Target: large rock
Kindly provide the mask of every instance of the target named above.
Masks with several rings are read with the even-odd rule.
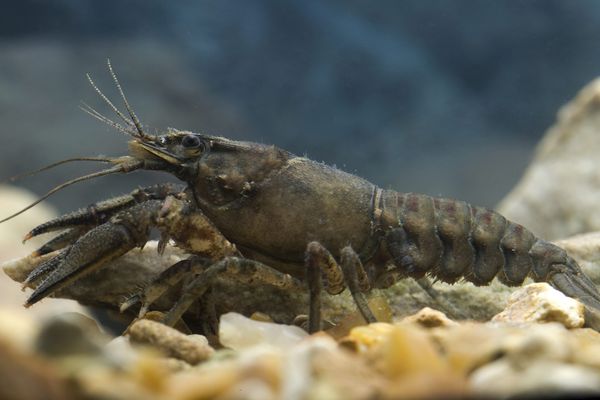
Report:
[[[550,128],[537,148],[533,160],[519,183],[499,205],[498,210],[507,217],[527,227],[539,236],[548,239],[562,238],[580,233],[600,230],[600,151],[600,78],[585,86],[576,97],[559,111],[557,123]]]

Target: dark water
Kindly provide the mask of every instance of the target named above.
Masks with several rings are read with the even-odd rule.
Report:
[[[145,124],[159,130],[169,126],[273,144],[358,174],[384,187],[459,198],[491,207],[517,182],[535,144],[554,120],[557,109],[600,72],[600,1],[504,1],[428,0],[365,2],[357,1],[139,1],[26,0],[3,3],[0,20],[0,175],[4,177],[69,156],[125,153],[124,138],[76,109],[82,100],[108,112],[84,79],[88,71],[111,96],[115,94],[104,63],[110,57],[134,107]],[[125,177],[105,178],[73,188],[53,198],[52,203],[65,210],[167,178],[163,175],[144,173]],[[83,164],[22,181],[23,185],[41,193],[64,179],[95,168]]]

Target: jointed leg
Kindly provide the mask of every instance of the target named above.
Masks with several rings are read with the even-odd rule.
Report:
[[[311,333],[321,330],[321,301],[322,279],[326,280],[328,293],[333,295],[341,293],[345,289],[342,270],[329,251],[318,242],[310,242],[307,247],[305,260],[306,266],[306,277],[309,290],[309,323],[308,330]]]
[[[150,305],[151,305],[170,289],[182,281],[188,276],[192,275],[196,275],[207,268],[211,264],[209,259],[193,256],[187,259],[179,261],[165,270],[155,278],[152,282],[139,292],[132,295],[123,302],[120,307],[120,311],[123,312],[138,303],[142,303],[138,314],[140,318],[146,314]]]
[[[242,283],[249,283],[255,281],[260,281],[285,290],[298,291],[303,289],[302,283],[289,275],[283,273],[254,260],[236,257],[226,257],[210,266],[184,287],[182,295],[175,305],[168,312],[163,322],[172,327],[177,321],[192,304],[197,299],[204,295],[217,277],[224,276],[236,279]]]
[[[362,264],[356,252],[349,246],[347,246],[341,250],[341,264],[346,283],[351,293],[360,312],[367,323],[373,323],[377,321],[369,307],[363,291],[368,291],[370,288],[360,284],[359,277],[361,274],[365,274]]]
[[[341,293],[347,285],[361,313],[367,322],[371,323],[376,321],[362,292],[368,291],[370,287],[367,275],[358,256],[350,246],[345,247],[341,253],[341,267],[326,248],[317,242],[312,242],[307,246],[306,257],[307,279],[310,294],[309,317],[309,332],[313,333],[321,329],[321,299],[320,295],[322,288],[321,279],[325,279],[327,283],[327,292],[333,295]]]

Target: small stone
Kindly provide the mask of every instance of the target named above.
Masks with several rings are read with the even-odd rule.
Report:
[[[289,348],[309,335],[299,327],[252,320],[240,314],[231,312],[222,315],[220,319],[219,330],[219,339],[222,345],[231,349],[240,350],[263,344],[282,349]]]
[[[158,349],[168,355],[187,362],[194,365],[206,360],[214,353],[214,349],[208,344],[208,340],[204,337],[200,335],[185,335],[173,328],[157,322],[142,319],[135,322],[129,327],[127,332],[132,343],[147,344]]]
[[[555,322],[542,325],[538,324],[529,324],[516,328],[506,327],[503,340],[502,340],[499,353],[505,356],[515,365],[520,365],[524,367],[534,361],[548,360],[559,362],[567,362],[571,360],[574,350],[573,341],[569,332],[564,326]]]
[[[52,357],[60,357],[72,355],[93,355],[100,354],[104,345],[108,343],[110,338],[102,332],[94,320],[84,315],[74,312],[70,312],[51,317],[41,328],[37,337],[35,346],[39,352]]]
[[[285,399],[354,399],[358,400],[380,398],[387,382],[385,378],[371,367],[368,360],[355,354],[340,349],[336,341],[326,334],[315,334],[304,340],[286,352],[283,356],[281,391],[279,397]]]
[[[352,329],[348,335],[340,340],[340,345],[358,352],[364,352],[382,343],[392,330],[394,326],[389,323],[377,322],[379,323],[374,323],[364,326],[359,326]]]
[[[587,328],[582,329],[575,329],[570,331],[574,349],[573,356],[573,362],[579,364],[595,368],[600,370],[600,333],[594,330]]]
[[[170,376],[164,391],[164,398],[175,400],[187,400],[221,398],[254,398],[254,393],[239,393],[232,397],[230,391],[235,385],[239,388],[244,387],[249,390],[265,393],[265,386],[275,390],[281,385],[282,353],[274,347],[261,345],[239,352],[235,358],[229,358],[218,360],[211,360],[196,367]],[[259,381],[265,384],[257,385],[252,383]],[[242,382],[250,382],[249,388]],[[231,397],[223,397],[226,392]]]
[[[453,370],[465,375],[469,373],[476,368],[487,363],[496,358],[502,353],[502,346],[508,334],[508,329],[504,326],[498,326],[474,322],[464,322],[457,326],[445,328],[434,328],[429,331],[432,339],[441,350],[445,356],[445,358]]]
[[[373,353],[374,357],[373,361],[376,367],[386,375],[392,379],[402,376],[426,372],[435,374],[440,373],[453,374],[446,361],[442,356],[426,332],[410,324],[397,324],[390,330],[389,334],[385,336],[380,346],[375,347]]]
[[[425,307],[415,314],[404,318],[401,322],[415,323],[420,325],[425,328],[442,327],[455,326],[459,324],[448,318],[443,312],[429,308],[430,307]]]
[[[476,370],[470,377],[471,388],[480,396],[512,396],[520,394],[534,394],[538,396],[545,393],[553,397],[560,393],[571,392],[587,392],[600,390],[600,376],[595,370],[581,366],[564,363],[548,361],[537,361],[529,364],[524,368],[517,366],[507,359],[500,359]]]
[[[557,322],[561,323],[568,328],[579,328],[583,326],[584,322],[584,306],[576,300],[569,298],[546,283],[533,283],[515,291],[509,298],[508,306],[500,313],[493,317],[492,321],[521,322]]]

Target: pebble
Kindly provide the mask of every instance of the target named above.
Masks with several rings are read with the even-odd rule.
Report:
[[[82,314],[75,312],[68,312],[51,317],[43,324],[37,336],[35,346],[38,352],[53,357],[62,357],[70,355],[96,355],[102,352],[103,346],[109,342],[110,337],[102,333],[96,322],[92,319]]]
[[[427,307],[425,307],[415,314],[406,317],[401,321],[403,322],[420,324],[423,327],[427,328],[442,327],[455,326],[459,324],[449,319],[443,312]]]
[[[167,355],[184,361],[192,365],[194,365],[206,360],[214,353],[214,349],[208,344],[208,340],[203,336],[199,335],[186,335],[181,333],[175,329],[154,321],[142,319],[136,321],[128,328],[127,332],[132,343],[146,344],[158,349]]]
[[[237,313],[230,312],[222,315],[220,319],[219,330],[219,339],[221,344],[229,349],[240,350],[261,344],[265,344],[276,348],[283,349],[289,348],[308,336],[307,332],[296,326],[284,325],[254,320]]]
[[[558,322],[569,328],[579,328],[583,326],[585,321],[584,314],[584,306],[576,300],[566,296],[546,283],[533,283],[516,290],[509,298],[507,307],[501,312],[493,317],[491,321],[520,322]]]

